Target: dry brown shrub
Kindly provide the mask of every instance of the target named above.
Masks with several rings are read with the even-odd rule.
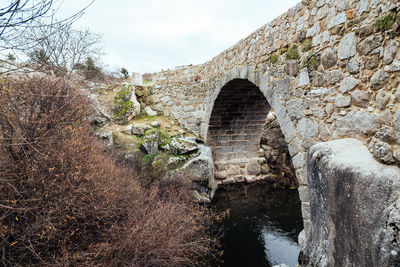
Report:
[[[200,264],[198,260],[208,254],[214,243],[206,234],[209,220],[208,211],[191,202],[184,187],[177,183],[163,184],[156,183],[144,189],[131,169],[122,164],[118,165],[112,158],[104,153],[105,149],[92,136],[88,116],[90,103],[64,80],[55,80],[44,78],[32,78],[19,81],[2,81],[0,87],[0,265],[11,266],[53,265],[72,266],[191,266]]]

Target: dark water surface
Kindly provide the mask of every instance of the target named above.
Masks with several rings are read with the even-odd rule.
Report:
[[[221,241],[224,251],[223,262],[222,266],[230,267],[241,266],[247,267],[260,266],[269,266],[284,263],[290,266],[295,266],[298,262],[299,247],[297,243],[297,236],[303,228],[303,224],[301,214],[301,206],[297,190],[279,189],[275,189],[266,184],[252,184],[248,185],[233,186],[229,188],[217,191],[215,198],[213,202],[218,212],[229,210],[229,216],[226,216],[222,223],[223,235]]]

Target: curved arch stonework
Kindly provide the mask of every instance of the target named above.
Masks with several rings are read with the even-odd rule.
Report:
[[[299,191],[302,207],[305,231],[301,235],[299,242],[304,247],[312,226],[309,221],[311,217],[307,177],[306,156],[310,147],[318,143],[345,138],[354,138],[362,142],[377,161],[386,165],[400,166],[400,0],[364,0],[342,1],[304,0],[299,4],[204,64],[164,71],[154,74],[154,101],[157,109],[175,118],[206,143],[208,138],[207,133],[214,104],[223,87],[231,81],[237,79],[247,80],[258,87],[275,113],[286,140],[300,186]],[[388,26],[383,26],[382,21],[389,21]]]

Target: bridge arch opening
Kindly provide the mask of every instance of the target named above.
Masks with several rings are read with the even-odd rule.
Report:
[[[284,137],[271,107],[257,85],[246,79],[233,79],[222,87],[214,103],[209,122],[207,137],[207,144],[211,147],[216,171],[214,176],[222,183],[250,181],[267,178],[275,182],[297,186],[297,181],[288,150]]]

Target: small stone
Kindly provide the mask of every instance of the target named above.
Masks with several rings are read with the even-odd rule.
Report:
[[[360,69],[360,66],[358,62],[353,58],[351,58],[346,65],[346,67],[349,72],[349,73],[354,74],[355,74],[359,73]]]
[[[387,83],[389,75],[388,74],[388,73],[381,69],[380,69],[373,75],[371,79],[370,86],[373,90],[377,90],[381,88]]]
[[[326,48],[328,49],[325,49],[321,56],[321,62],[324,68],[324,69],[328,69],[334,66],[335,65],[337,60],[335,51],[331,48]]]
[[[302,137],[306,139],[310,139],[314,137],[318,134],[318,124],[313,120],[309,118],[303,118],[298,122],[297,129],[299,133]]]
[[[384,126],[375,133],[374,138],[375,138],[388,143],[392,143],[394,140],[393,136],[394,136],[392,131],[390,127]]]
[[[394,40],[391,40],[387,45],[384,52],[383,60],[385,65],[391,64],[393,61],[395,56],[399,49],[400,44],[398,41]]]
[[[375,49],[381,46],[383,39],[384,38],[380,35],[375,35],[366,38],[359,44],[357,49],[360,54],[362,55],[366,55]]]
[[[388,143],[378,140],[374,140],[374,143],[372,147],[373,153],[377,159],[378,159],[382,162],[387,164],[391,164],[394,163],[394,160],[392,152],[392,148]]]
[[[131,130],[131,134],[140,136],[144,135],[145,131],[151,128],[148,127],[148,126],[140,124],[134,124],[133,126],[132,124]]]
[[[270,173],[271,170],[268,164],[263,164],[261,167],[261,172],[262,174],[266,174]]]
[[[376,105],[380,110],[384,110],[385,109],[388,102],[390,98],[389,95],[382,91],[380,91],[376,96]]]
[[[313,26],[313,27],[308,30],[307,33],[306,37],[309,38],[307,37],[312,37],[316,35],[320,32],[320,26],[319,22],[316,22]]]
[[[321,19],[325,18],[328,13],[328,8],[326,5],[324,6],[318,10],[317,14],[316,15],[317,20],[321,20]]]
[[[395,98],[397,102],[400,102],[400,84],[395,94]]]
[[[245,179],[246,183],[251,183],[255,182],[255,178],[252,176],[245,176]]]
[[[223,180],[227,178],[228,177],[228,173],[225,171],[216,171],[215,174],[215,178],[221,180]]]
[[[289,78],[285,78],[287,79],[283,79],[279,80],[277,87],[277,90],[282,97],[286,100],[288,100],[290,97],[291,83],[291,79]]]
[[[187,138],[173,138],[169,144],[171,152],[174,154],[178,155],[182,155],[190,153],[195,151],[198,150],[198,147],[196,142]]]
[[[345,93],[350,91],[354,89],[360,82],[361,81],[352,77],[347,77],[343,79],[340,84],[340,88],[339,88],[342,93]]]
[[[159,149],[158,150],[159,145],[159,141],[157,138],[156,140],[152,140],[144,143],[140,145],[139,149],[144,153],[147,154],[153,154],[157,153]]]
[[[342,12],[340,13],[335,16],[335,20],[334,24],[335,26],[345,23],[347,20],[346,12]]]
[[[156,116],[157,114],[157,112],[156,112],[149,107],[145,107],[144,112],[145,110],[146,115],[151,116]]]
[[[395,161],[399,166],[400,164],[400,150],[398,150],[393,153],[393,157]]]
[[[336,3],[336,9],[339,11],[345,11],[347,9],[348,5],[348,0],[337,0]]]
[[[316,87],[320,87],[324,85],[324,78],[323,74],[317,71],[312,71],[311,73],[311,77],[312,85]]]
[[[391,126],[393,125],[393,120],[392,122],[393,116],[390,110],[388,109],[387,109],[382,112],[381,111],[380,118],[383,124]]]
[[[307,68],[303,68],[300,72],[297,78],[296,79],[296,87],[300,87],[309,85],[310,84],[309,77],[308,73]]]
[[[288,100],[286,103],[286,108],[289,116],[293,119],[300,119],[302,116],[302,101],[300,100]]]
[[[364,25],[360,27],[360,31],[359,34],[360,38],[363,38],[370,35],[373,31],[373,24],[368,24]]]
[[[156,128],[160,127],[160,123],[157,121],[153,121],[151,124],[152,127],[156,127]]]
[[[297,60],[290,60],[286,63],[285,68],[285,72],[289,75],[293,77],[297,76],[299,69]]]
[[[333,85],[341,80],[343,77],[344,76],[342,71],[338,70],[332,70],[327,72],[324,77],[325,81],[327,84],[328,85]]]
[[[352,111],[343,117],[338,119],[336,125],[338,130],[342,135],[359,134],[366,135],[373,134],[380,128],[381,124],[379,117],[375,114],[363,111]]]
[[[377,68],[379,66],[380,60],[379,55],[375,54],[376,55],[373,55],[367,58],[365,62],[365,69],[371,70]]]
[[[357,8],[358,8],[358,12],[360,15],[361,16],[364,12],[369,11],[369,4],[370,6],[369,0],[362,0],[358,3]]]
[[[338,58],[341,59],[345,59],[354,56],[356,52],[357,37],[355,33],[353,32],[346,34],[341,40],[339,44],[337,54],[338,52]]]
[[[400,71],[400,61],[398,60],[394,60],[390,66],[389,67],[389,71],[391,72],[395,72]]]
[[[256,175],[260,173],[260,166],[257,160],[251,160],[247,165],[247,173],[250,175]]]
[[[325,110],[326,110],[326,111],[328,115],[332,115],[334,110],[334,107],[332,103],[328,103]]]
[[[361,107],[368,107],[370,100],[370,95],[368,92],[359,90],[355,90],[355,91],[351,93],[352,98],[354,106],[355,105]]]
[[[349,96],[345,96],[339,95],[336,98],[335,102],[335,106],[338,107],[349,107],[351,104],[351,98]]]
[[[395,128],[396,140],[399,145],[400,143],[400,109],[398,109],[395,116],[394,126]]]

